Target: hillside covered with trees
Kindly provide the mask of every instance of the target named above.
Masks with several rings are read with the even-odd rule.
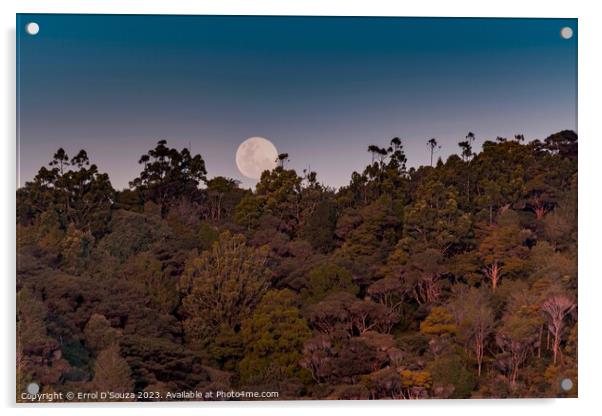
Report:
[[[164,139],[139,159],[140,173],[123,192],[113,189],[108,174],[99,171],[83,149],[73,156],[60,148],[38,175],[17,191],[17,392],[31,382],[39,383],[43,392],[64,391],[172,392],[192,390],[278,391],[280,399],[386,399],[559,397],[577,396],[577,134],[564,130],[540,141],[525,142],[522,136],[485,141],[480,152],[473,148],[475,136],[470,132],[459,144],[459,154],[437,160],[438,142],[432,138],[425,147],[432,165],[409,169],[400,138],[369,146],[365,171],[352,173],[349,185],[336,190],[321,185],[317,172],[288,170],[286,154],[274,170],[264,172],[254,191],[241,189],[233,179],[209,176],[202,156],[170,147]],[[561,390],[561,380],[568,378],[574,383],[570,391]]]

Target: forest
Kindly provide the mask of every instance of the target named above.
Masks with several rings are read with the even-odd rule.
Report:
[[[577,397],[577,133],[563,130],[542,140],[526,141],[522,135],[487,140],[476,150],[474,133],[459,140],[457,152],[442,161],[436,138],[425,141],[424,152],[430,156],[430,166],[410,167],[399,137],[368,146],[364,171],[351,173],[349,184],[336,190],[321,184],[317,172],[288,169],[288,155],[281,154],[277,168],[263,173],[254,190],[242,189],[234,179],[209,176],[202,155],[173,148],[163,139],[139,158],[140,173],[125,190],[114,190],[108,174],[100,171],[83,149],[72,155],[61,147],[31,181],[17,189],[17,357],[17,402],[29,382],[39,383],[42,392],[144,392],[142,400],[166,400],[169,391],[275,391],[279,400]],[[560,386],[566,378],[573,382],[568,392]]]

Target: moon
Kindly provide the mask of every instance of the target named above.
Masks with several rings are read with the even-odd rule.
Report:
[[[266,170],[273,170],[277,165],[276,161],[278,154],[277,150],[273,143],[267,139],[262,137],[251,137],[242,142],[239,146],[236,153],[236,164],[240,172],[246,177],[254,179],[260,179],[262,172]]]

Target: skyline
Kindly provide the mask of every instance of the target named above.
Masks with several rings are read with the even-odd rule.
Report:
[[[235,154],[239,144],[251,136],[262,136],[273,142],[279,152],[290,153],[290,168],[317,170],[318,180],[332,187],[347,185],[352,171],[361,171],[369,163],[368,144],[386,145],[393,136],[403,139],[409,167],[430,164],[426,141],[434,136],[441,143],[441,158],[458,152],[457,144],[470,130],[476,134],[475,150],[486,139],[523,133],[527,140],[544,138],[558,130],[577,130],[577,19],[374,18],[225,16],[21,15],[17,16],[19,186],[32,179],[40,167],[47,164],[57,147],[64,147],[71,156],[83,147],[100,170],[108,173],[116,190],[126,187],[142,168],[135,162],[162,138],[175,148],[189,147],[204,157],[210,177],[225,176],[240,180],[244,188],[255,184],[236,169]],[[33,37],[23,29],[31,20],[40,24],[40,32]],[[562,27],[571,27],[575,35],[569,40],[560,37]]]

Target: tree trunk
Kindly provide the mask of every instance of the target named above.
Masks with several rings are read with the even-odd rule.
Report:
[[[475,344],[477,362],[478,366],[478,375],[480,378],[482,369],[483,351],[483,342],[482,335],[479,333],[476,338]]]
[[[492,286],[492,290],[494,293],[496,289],[498,284],[501,277],[501,268],[498,263],[497,261],[494,261],[492,265],[488,267],[485,268],[485,273],[487,277],[491,280]]]
[[[542,343],[544,324],[542,323],[540,327],[539,335],[538,354],[538,358],[541,358]]]
[[[557,357],[559,348],[560,340],[560,327],[558,326],[557,325],[554,333],[553,352],[553,363],[556,364],[557,362]]]

